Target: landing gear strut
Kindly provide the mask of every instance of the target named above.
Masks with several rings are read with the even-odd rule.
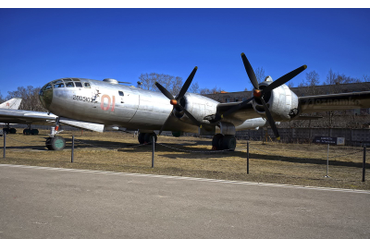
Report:
[[[216,134],[213,138],[212,143],[212,149],[215,150],[227,150],[234,151],[236,147],[236,140],[235,136],[231,135]]]
[[[51,136],[46,139],[46,147],[50,150],[52,150],[59,151],[64,149],[66,145],[66,142],[64,138],[60,136],[55,136],[59,133],[63,131],[64,130],[59,131],[59,118],[57,118],[56,125],[56,127],[51,127],[50,135],[48,136]]]

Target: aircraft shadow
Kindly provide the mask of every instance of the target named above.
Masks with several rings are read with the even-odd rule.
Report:
[[[275,155],[267,154],[256,154],[250,153],[250,162],[253,162],[253,159],[261,160],[280,161],[288,162],[296,164],[307,164],[326,165],[326,159],[309,158],[291,157],[287,157]],[[219,153],[215,152],[202,152],[201,155],[195,152],[195,153],[168,154],[157,154],[163,157],[174,159],[185,158],[190,159],[188,158],[198,159],[206,156],[203,154],[207,154],[211,157],[217,158],[217,157],[226,157],[224,156],[233,157],[240,157],[245,158],[245,164],[247,161],[247,155],[245,152],[237,151]],[[332,160],[329,159],[329,165],[347,167],[351,167],[360,168],[364,165],[360,162],[347,162]]]

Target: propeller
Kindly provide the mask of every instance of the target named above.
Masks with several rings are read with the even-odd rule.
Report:
[[[247,105],[251,101],[257,99],[261,101],[265,111],[266,117],[272,129],[277,140],[281,140],[274,120],[265,101],[264,96],[265,94],[270,92],[274,89],[284,84],[306,69],[307,68],[306,64],[288,73],[276,80],[266,87],[262,89],[259,88],[259,85],[253,69],[250,63],[243,52],[241,55],[245,69],[252,84],[254,88],[253,91],[253,96],[250,98],[231,108],[227,111],[221,115],[217,114],[214,121],[218,121],[227,116],[237,111]]]
[[[191,83],[198,68],[199,67],[195,67],[185,82],[180,91],[178,95],[175,97],[165,88],[160,84],[156,81],[155,84],[160,91],[169,99],[170,99],[170,104],[174,106],[169,116],[172,114],[174,109],[177,107],[181,109],[189,118],[193,123],[201,128],[202,127],[201,123],[184,108],[180,103],[181,100],[184,96],[190,86]],[[163,124],[159,134],[160,135],[169,118],[170,117],[168,117],[164,124]]]

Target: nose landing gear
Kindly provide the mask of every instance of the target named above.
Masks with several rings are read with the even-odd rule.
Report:
[[[56,136],[52,137],[48,137],[46,141],[46,146],[49,150],[53,150],[58,151],[63,150],[65,148],[66,142],[64,138],[59,136]]]
[[[48,150],[52,150],[59,151],[64,149],[66,145],[66,142],[64,138],[60,136],[55,136],[59,133],[63,131],[64,130],[59,130],[59,118],[57,118],[56,125],[56,127],[51,127],[50,135],[48,136],[51,136],[46,139],[46,148],[47,146]]]

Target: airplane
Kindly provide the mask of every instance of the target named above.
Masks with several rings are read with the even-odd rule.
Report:
[[[20,105],[22,101],[22,99],[20,98],[13,98],[0,104],[0,109],[19,109]]]
[[[172,95],[168,90],[158,83],[155,83],[160,92],[156,92],[121,84],[115,79],[96,80],[80,78],[65,78],[54,80],[44,85],[39,92],[39,98],[42,104],[49,113],[40,114],[38,119],[55,123],[46,142],[46,147],[50,150],[62,150],[65,146],[65,139],[58,135],[61,124],[99,132],[106,130],[130,130],[139,131],[138,139],[139,143],[150,143],[153,139],[157,141],[156,130],[160,134],[164,131],[171,131],[174,136],[179,136],[183,133],[197,133],[201,135],[213,135],[212,144],[212,149],[219,150],[235,150],[236,146],[235,131],[270,126],[277,140],[281,139],[275,121],[288,121],[308,118],[300,114],[324,111],[363,108],[370,108],[370,91],[362,92],[299,97],[284,84],[306,69],[306,64],[273,81],[269,75],[264,82],[258,83],[252,67],[243,52],[241,56],[245,69],[254,89],[250,98],[241,102],[222,103],[201,95],[187,92],[198,68],[195,67],[176,96]]]
[[[20,98],[13,98],[0,104],[0,109],[10,109],[15,110],[19,109],[20,105],[22,101],[22,99]],[[16,133],[16,129],[14,128],[10,128],[11,123],[0,123],[0,125],[5,125],[8,127],[4,128],[3,127],[3,131],[5,131],[8,133]]]

